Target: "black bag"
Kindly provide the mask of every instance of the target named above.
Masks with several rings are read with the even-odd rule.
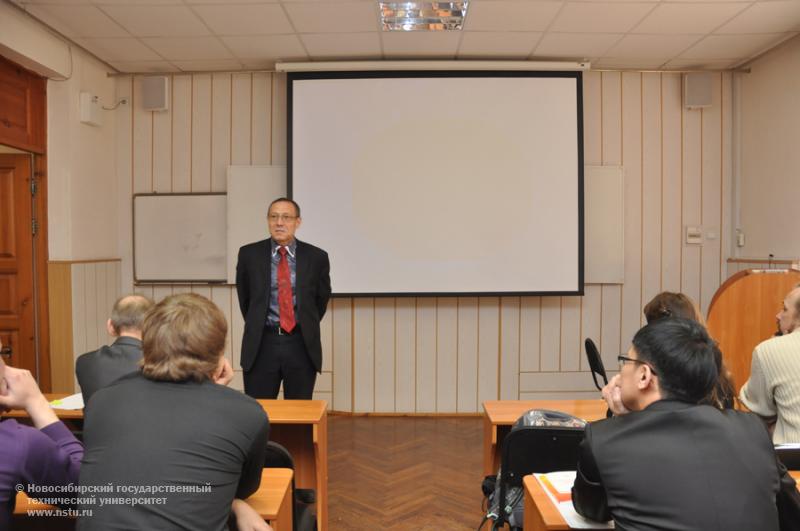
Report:
[[[502,472],[502,466],[497,475],[486,476],[482,483],[482,489],[487,499],[488,508],[483,523],[488,519],[504,522],[508,522],[512,529],[517,528],[521,529],[523,525],[523,511],[524,487],[506,485],[506,494],[502,509],[500,505]],[[521,416],[511,428],[511,433],[523,427],[577,428],[581,430],[585,429],[586,421],[562,412],[532,409],[528,411]]]

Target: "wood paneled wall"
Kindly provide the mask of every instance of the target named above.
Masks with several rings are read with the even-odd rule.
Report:
[[[121,295],[121,263],[119,259],[81,261],[53,261],[48,264],[49,286],[49,300],[51,344],[52,391],[70,393],[79,391],[74,371],[76,358],[86,352],[94,350],[113,341],[107,332],[106,323],[114,303]]]
[[[625,167],[625,283],[621,285],[587,285],[584,297],[479,297],[334,299],[322,324],[324,371],[318,382],[316,396],[329,400],[334,410],[360,412],[478,412],[483,399],[596,397],[584,357],[583,338],[592,337],[598,343],[607,366],[616,369],[615,357],[628,348],[629,340],[642,323],[641,307],[660,290],[683,291],[699,302],[704,310],[727,271],[731,209],[731,74],[716,74],[713,106],[700,110],[683,109],[680,74],[620,72],[587,72],[584,78],[585,164],[590,165],[621,165]],[[225,191],[225,168],[230,164],[284,164],[286,155],[286,101],[284,76],[275,73],[172,75],[171,107],[169,112],[152,113],[141,111],[138,78],[118,78],[118,96],[132,96],[132,105],[118,116],[118,161],[123,217],[130,216],[130,195],[138,192]],[[176,286],[138,287],[155,298],[190,288],[212,298],[225,311],[231,326],[227,351],[237,368],[242,326],[234,288]],[[123,221],[122,291],[132,289],[129,219]],[[718,236],[699,246],[683,244],[685,225],[697,225]]]

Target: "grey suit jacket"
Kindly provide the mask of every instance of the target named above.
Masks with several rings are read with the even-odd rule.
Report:
[[[775,502],[781,476],[769,435],[758,418],[751,414],[670,400],[660,400],[641,411],[592,423],[586,427],[572,499],[578,513],[596,520],[614,519],[617,531],[677,530],[684,531],[773,531],[778,529],[778,516]]]
[[[142,358],[142,342],[135,338],[122,336],[116,339],[112,345],[102,347],[98,350],[81,355],[76,362],[76,374],[83,396],[84,404],[87,404],[92,395],[98,390],[107,386],[121,377],[132,372],[139,370],[139,363]]]

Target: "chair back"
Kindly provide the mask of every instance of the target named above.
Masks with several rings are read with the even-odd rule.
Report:
[[[523,477],[532,473],[543,473],[566,470],[576,470],[579,454],[579,447],[584,435],[584,429],[580,428],[547,427],[539,426],[526,426],[515,428],[504,438],[501,461],[501,475],[504,482],[511,486],[521,486]]]
[[[786,447],[776,446],[775,451],[779,459],[788,470],[800,470],[800,448],[794,447]]]
[[[602,359],[596,345],[591,338],[585,338],[585,349],[589,365],[595,385],[598,390],[602,390],[603,386],[607,384],[608,380]],[[598,374],[602,378],[603,384],[602,386],[598,381]]]

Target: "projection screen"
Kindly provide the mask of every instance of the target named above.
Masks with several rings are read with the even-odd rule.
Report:
[[[329,251],[333,292],[338,295],[428,295],[583,294],[583,209],[582,84],[580,72],[313,72],[288,74],[288,191],[303,209],[297,237]]]

